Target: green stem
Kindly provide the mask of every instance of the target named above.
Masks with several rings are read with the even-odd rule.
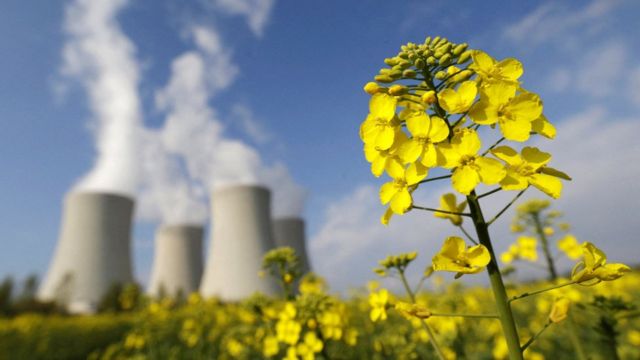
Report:
[[[494,222],[508,209],[515,203],[518,199],[528,188],[528,187],[519,192],[503,209],[488,222],[486,223],[488,227],[489,226]]]
[[[570,282],[569,282],[557,285],[547,288],[531,292],[524,293],[513,297],[507,301],[511,302],[524,298],[542,293],[566,286],[571,285],[577,283],[573,281],[572,281]]]
[[[472,214],[466,213],[462,213],[447,211],[433,208],[418,206],[413,205],[412,208],[422,210],[442,213],[454,215],[465,216],[470,217],[471,215]]]
[[[523,352],[544,332],[552,323],[551,321],[548,321],[541,330],[529,339],[522,347],[522,352]]]
[[[496,189],[495,189],[477,196],[478,199],[480,199],[486,196],[488,196],[494,193],[501,191],[503,189],[500,187]]]
[[[485,222],[479,202],[474,190],[467,198],[479,242],[486,247],[490,254],[491,259],[487,266],[487,270],[494,295],[496,306],[502,327],[504,336],[506,340],[509,353],[510,360],[522,360],[523,357],[516,325],[508,300],[506,290],[502,278],[495,253],[493,248],[488,230],[488,224]]]
[[[450,178],[453,175],[443,175],[445,176],[441,176],[428,179],[423,180],[418,183],[419,184],[421,184],[433,181]]]
[[[462,225],[463,224],[458,225],[458,226],[464,234],[473,244],[478,245],[478,242],[470,236],[470,235]]]
[[[447,313],[431,313],[431,316],[436,317],[454,317],[475,318],[492,318],[497,319],[500,317],[496,314],[467,314]]]
[[[540,212],[536,212],[531,214],[533,221],[535,226],[536,232],[542,244],[542,248],[546,259],[549,273],[549,277],[550,281],[554,282],[558,278],[557,273],[553,259],[549,247],[548,243],[548,239],[545,233],[540,220]]]
[[[487,154],[498,145],[505,140],[507,140],[503,137],[502,137],[495,143],[491,146],[484,152],[483,152],[481,156],[485,156]]]
[[[447,360],[442,350],[437,343],[433,332],[428,323],[421,318],[421,323],[425,331],[426,331],[431,344],[432,344],[437,355],[440,360]],[[411,289],[408,283],[405,275],[403,270],[399,270],[400,278],[407,293],[411,301],[414,305],[416,302],[415,295]]]

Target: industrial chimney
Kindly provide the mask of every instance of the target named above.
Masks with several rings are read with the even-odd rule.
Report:
[[[295,217],[285,217],[287,218],[274,219],[272,224],[273,224],[274,237],[276,246],[279,247],[287,246],[293,248],[298,256],[300,261],[300,268],[303,274],[304,274],[310,271],[310,267],[309,260],[307,255],[305,239],[305,225],[303,219]]]
[[[270,295],[275,295],[279,290],[275,281],[268,276],[261,278],[258,274],[261,268],[263,255],[274,247],[270,216],[270,192],[265,188],[257,186],[237,185],[219,188],[213,192],[212,201],[212,227],[209,254],[200,289],[203,296],[217,296],[223,300],[232,301],[240,300],[258,291]]]
[[[132,267],[130,252],[130,234],[134,202],[131,198],[116,194],[93,192],[72,192],[66,196],[59,239],[49,270],[37,295],[41,300],[56,301],[72,312],[87,313],[95,312],[99,301],[113,285],[133,282]]]
[[[150,296],[157,297],[164,295],[168,296],[187,295],[198,290],[203,269],[203,227],[191,225],[164,225],[156,232],[155,243],[155,255],[152,270],[150,283],[147,291]]]

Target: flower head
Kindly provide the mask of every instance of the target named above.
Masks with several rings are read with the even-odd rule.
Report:
[[[473,63],[468,67],[476,72],[484,83],[491,83],[500,82],[514,85],[518,84],[518,79],[524,72],[522,64],[517,59],[509,58],[499,61],[499,62],[484,52],[479,50],[474,50],[471,55]]]
[[[411,193],[416,185],[427,176],[427,168],[418,163],[414,163],[407,168],[394,169],[394,171],[391,175],[393,180],[382,185],[380,189],[380,199],[382,204],[390,203],[390,209],[397,214],[403,214],[410,210],[412,203]]]
[[[373,322],[375,322],[379,320],[383,321],[387,319],[387,315],[386,308],[389,301],[389,293],[387,289],[382,289],[377,292],[372,292],[369,296],[369,303],[371,307],[370,317]]]
[[[571,259],[576,260],[580,258],[583,254],[582,249],[576,238],[572,234],[568,234],[559,240],[557,244],[559,249],[567,255]]]
[[[590,242],[586,242],[582,244],[582,248],[584,259],[573,268],[571,276],[572,281],[587,286],[594,285],[602,281],[608,281],[615,280],[631,270],[627,265],[621,263],[607,264],[607,258],[605,253]]]
[[[452,138],[450,143],[443,143],[439,145],[439,149],[443,153],[445,160],[444,168],[453,169],[452,182],[453,187],[462,194],[467,195],[481,182],[487,185],[491,185],[499,183],[506,176],[506,171],[500,162],[493,159],[484,157],[477,154],[481,147],[481,142],[479,136],[475,131],[468,129],[463,129]]]
[[[459,204],[457,203],[455,194],[451,193],[447,193],[440,197],[440,206],[438,210],[446,211],[451,213],[438,212],[434,212],[434,216],[439,218],[448,219],[455,225],[458,226],[462,224],[463,220],[461,215],[451,214],[452,213],[462,213],[465,209],[467,205],[467,201],[463,201]]]
[[[562,183],[559,179],[572,180],[569,176],[558,170],[545,166],[551,159],[551,154],[541,151],[537,148],[533,147],[524,147],[519,155],[514,149],[507,146],[500,146],[495,148],[491,151],[493,155],[504,161],[507,165],[506,170],[506,175],[500,182],[501,187],[505,190],[524,190],[527,186],[532,185],[553,198],[559,198],[562,190]]]
[[[443,162],[442,156],[437,153],[435,144],[441,142],[447,138],[449,134],[449,128],[444,120],[436,116],[431,117],[423,112],[407,118],[406,121],[407,127],[412,135],[411,139],[403,142],[399,149],[398,153],[403,160],[408,163],[412,163],[420,158],[421,164],[427,167],[433,167]]]
[[[381,93],[376,93],[371,99],[369,104],[370,112],[366,119],[362,124],[360,128],[360,137],[365,144],[371,144],[382,150],[389,149],[392,145],[394,141],[395,135],[400,124],[395,113],[397,102],[396,98],[387,94]]]
[[[456,279],[464,274],[474,274],[483,270],[485,266],[489,263],[491,258],[488,249],[483,245],[478,245],[470,247],[466,247],[464,240],[459,237],[453,236],[446,239],[439,253],[432,258],[432,266],[435,271],[446,271],[457,272]]]

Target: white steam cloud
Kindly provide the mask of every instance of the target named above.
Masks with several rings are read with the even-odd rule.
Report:
[[[76,79],[82,84],[88,95],[90,108],[93,114],[92,128],[96,138],[97,158],[91,171],[78,182],[74,190],[87,191],[105,191],[133,195],[137,186],[139,160],[137,156],[138,140],[142,118],[137,88],[139,80],[139,66],[135,56],[135,47],[122,31],[115,19],[116,14],[126,5],[126,0],[78,0],[66,7],[65,30],[68,38],[63,50],[63,75]]]

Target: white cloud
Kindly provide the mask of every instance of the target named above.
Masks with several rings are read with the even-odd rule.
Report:
[[[574,180],[565,183],[562,198],[554,203],[554,207],[565,212],[567,218],[580,240],[593,242],[604,250],[614,262],[637,263],[637,236],[640,226],[635,217],[640,210],[640,187],[636,185],[640,174],[637,157],[640,152],[640,143],[636,138],[640,130],[640,120],[611,118],[603,108],[594,107],[557,123],[558,137],[555,141],[541,140],[534,143],[554,155],[551,165],[570,174]],[[444,238],[458,232],[448,222],[433,218],[429,213],[413,211],[403,216],[393,218],[389,227],[380,226],[379,217],[385,208],[379,204],[377,187],[363,185],[336,201],[326,209],[324,223],[310,241],[311,256],[315,267],[338,290],[361,285],[372,277],[371,270],[385,255],[414,250],[419,251],[419,271],[438,250]],[[490,229],[497,253],[503,251],[515,238],[508,228],[513,212],[513,206]],[[482,202],[486,218],[490,218],[515,196],[514,192],[501,192]],[[446,187],[423,187],[416,191],[418,204],[437,205],[438,196],[447,191],[449,184],[443,183]],[[535,189],[530,189],[522,199],[547,197]],[[462,277],[464,281],[486,281],[486,274],[473,277]],[[522,267],[524,276],[532,276],[535,272]],[[566,271],[572,265],[566,261],[559,267]],[[473,230],[468,223],[467,230]],[[536,272],[541,277],[544,273]]]
[[[565,68],[558,68],[553,70],[550,75],[547,81],[547,87],[552,91],[557,92],[561,92],[565,90],[569,87],[571,80],[571,71]]]
[[[621,42],[608,42],[604,46],[594,48],[585,54],[575,75],[577,87],[582,91],[594,97],[601,97],[609,95],[618,87],[618,83],[622,80],[622,76],[625,71],[625,65],[627,57],[627,47]]]
[[[631,73],[629,77],[629,85],[628,92],[630,100],[635,104],[640,106],[640,67],[636,67]]]
[[[214,4],[218,6],[222,10],[233,15],[241,15],[246,17],[249,26],[256,36],[262,36],[264,32],[264,28],[268,23],[271,12],[276,0],[214,0]]]
[[[231,113],[233,121],[239,124],[244,132],[256,143],[260,145],[263,145],[269,142],[274,138],[273,134],[264,127],[256,118],[250,108],[245,105],[240,104],[236,104],[231,108]]]
[[[594,33],[600,30],[603,25],[603,19],[609,14],[618,6],[620,2],[615,0],[593,0],[590,4],[580,9],[573,9],[566,6],[566,4],[555,2],[547,2],[541,5],[532,12],[517,22],[507,27],[504,33],[505,38],[529,47],[553,40],[566,39],[566,34],[571,31],[576,30],[580,30],[584,36],[585,33]]]

